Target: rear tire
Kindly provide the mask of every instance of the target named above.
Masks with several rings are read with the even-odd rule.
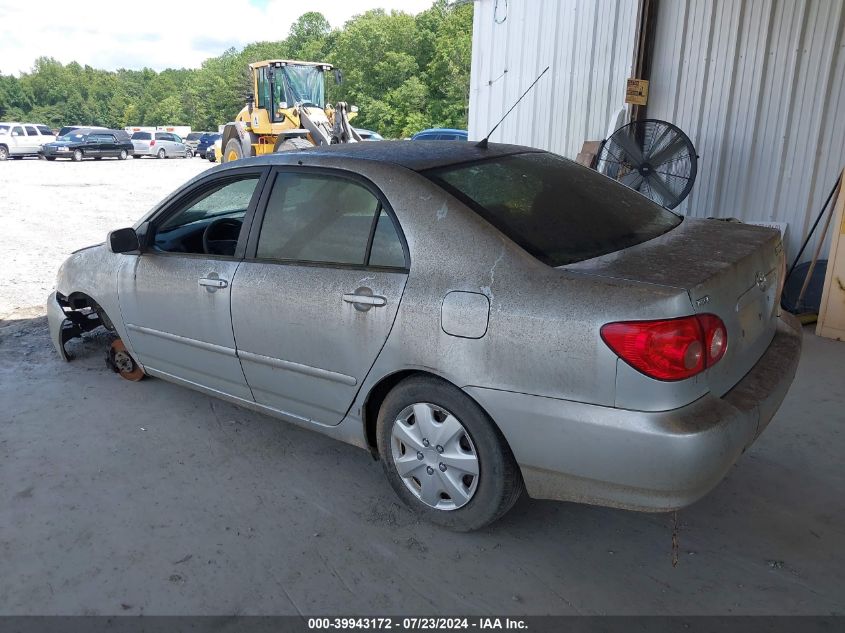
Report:
[[[53,161],[57,159],[54,157],[45,157],[47,161]]]
[[[84,155],[82,150],[80,149],[75,149],[72,155],[72,160],[75,162],[79,162],[83,160]]]
[[[387,395],[379,411],[377,423],[377,442],[385,473],[396,494],[421,518],[457,531],[471,531],[485,526],[503,516],[518,499],[524,487],[519,468],[503,436],[480,406],[454,385],[432,376],[413,376],[402,381]],[[416,415],[417,407],[434,412],[432,420],[417,427]],[[397,455],[400,461],[408,454],[411,458],[402,462],[404,478],[397,469]],[[434,482],[435,495],[426,494],[425,485]],[[458,466],[465,465],[478,473],[474,475]],[[455,492],[448,494],[450,480]],[[403,428],[412,430],[411,434],[403,433]],[[436,441],[442,441],[444,446],[434,445]],[[411,436],[419,435],[417,444]],[[451,427],[458,431],[445,433]]]
[[[165,159],[166,157],[166,152],[164,148],[162,148],[158,150],[157,154],[157,158],[160,159]]]
[[[304,138],[297,137],[289,138],[284,138],[280,137],[276,142],[274,148],[274,152],[295,151],[315,147],[311,142]]]

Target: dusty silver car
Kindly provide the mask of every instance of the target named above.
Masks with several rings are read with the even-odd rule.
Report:
[[[769,423],[793,379],[801,348],[800,330],[792,318],[779,314],[778,298],[784,274],[784,254],[778,232],[754,226],[680,217],[602,175],[550,153],[518,146],[389,141],[330,146],[236,161],[209,170],[173,193],[131,228],[112,231],[106,243],[75,252],[62,266],[47,306],[53,343],[65,359],[67,340],[102,324],[119,335],[110,352],[113,368],[129,379],[156,376],[358,445],[382,459],[388,480],[405,503],[429,520],[457,529],[477,529],[505,513],[525,488],[530,496],[661,512],[690,504],[712,489]]]

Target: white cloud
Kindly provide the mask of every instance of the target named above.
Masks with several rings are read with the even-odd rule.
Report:
[[[429,8],[434,0],[310,0],[306,3],[294,3],[289,0],[234,0],[212,4],[205,0],[148,0],[144,2],[117,3],[112,0],[80,0],[70,3],[65,0],[43,0],[36,5],[0,0],[0,72],[5,74],[29,71],[37,57],[48,56],[65,63],[76,61],[81,64],[106,69],[149,67],[158,70],[166,68],[198,67],[204,59],[218,55],[231,46],[240,47],[252,41],[280,40],[287,36],[291,24],[305,11],[320,11],[335,29],[355,15],[374,8],[405,11],[414,14]]]

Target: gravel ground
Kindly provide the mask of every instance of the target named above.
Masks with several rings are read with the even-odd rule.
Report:
[[[195,159],[143,159],[87,161],[76,163],[68,161],[51,162],[33,159],[13,160],[0,163],[0,233],[9,249],[4,249],[3,264],[4,280],[0,287],[0,320],[17,311],[43,305],[49,291],[53,288],[58,267],[73,250],[103,241],[108,231],[133,224],[157,202],[187,180],[212,166],[207,160]]]
[[[107,230],[132,223],[158,198],[209,165],[194,161],[138,161],[65,164],[25,161],[0,164],[0,226],[5,234],[0,309],[0,614],[621,614],[845,614],[845,490],[842,374],[845,344],[816,338],[808,328],[797,379],[776,419],[712,494],[677,515],[678,565],[672,566],[673,517],[524,499],[502,521],[478,533],[456,534],[419,522],[399,504],[377,464],[360,450],[159,380],[130,383],[107,371],[102,360],[109,337],[98,331],[72,343],[77,360],[62,363],[49,344],[42,305],[60,261],[72,250],[103,238]]]

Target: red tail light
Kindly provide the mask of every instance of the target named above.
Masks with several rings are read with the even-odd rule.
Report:
[[[155,144],[155,140],[151,140],[150,143],[150,147],[153,147]]]
[[[601,329],[601,338],[617,355],[634,368],[648,376],[662,381],[676,381],[692,377],[718,362],[723,356],[727,347],[727,333],[723,322],[716,315],[705,314],[665,320],[619,322],[606,324]]]

